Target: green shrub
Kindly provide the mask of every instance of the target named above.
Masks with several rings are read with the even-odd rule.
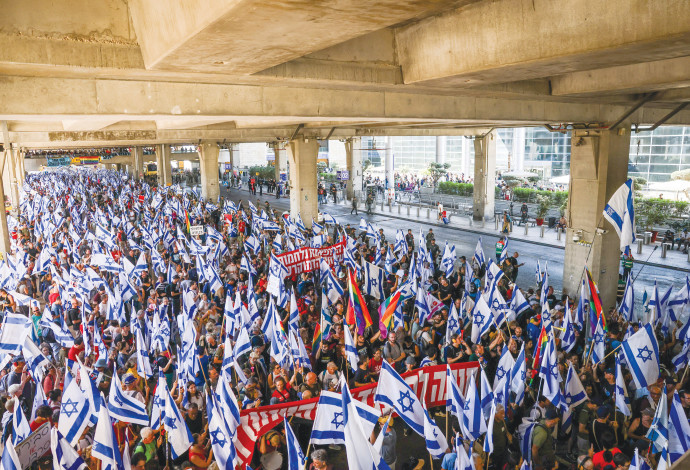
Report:
[[[449,182],[447,181],[438,183],[437,189],[439,193],[452,195],[463,196],[467,196],[471,197],[473,194],[473,184],[468,183]]]
[[[264,166],[253,166],[249,168],[248,172],[251,177],[257,177],[263,179],[275,179],[275,168],[272,166],[266,165]]]

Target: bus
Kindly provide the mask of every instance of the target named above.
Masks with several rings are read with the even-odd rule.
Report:
[[[145,164],[144,165],[144,176],[149,177],[156,177],[157,175],[157,163],[147,163]]]

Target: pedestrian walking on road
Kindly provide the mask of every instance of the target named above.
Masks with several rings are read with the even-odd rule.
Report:
[[[354,212],[355,215],[358,215],[357,200],[357,198],[355,194],[352,199],[352,205],[351,214]]]

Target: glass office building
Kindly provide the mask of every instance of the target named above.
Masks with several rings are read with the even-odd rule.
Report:
[[[672,172],[690,168],[690,127],[672,126],[662,126],[651,132],[644,132],[632,135],[628,171],[630,176],[636,176],[645,178],[650,182],[668,181]]]

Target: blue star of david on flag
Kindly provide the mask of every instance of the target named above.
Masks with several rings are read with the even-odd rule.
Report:
[[[637,350],[638,352],[636,357],[640,358],[643,362],[644,363],[648,361],[651,361],[653,353],[646,345],[642,348],[638,348]]]
[[[61,412],[65,414],[68,418],[72,416],[72,414],[77,413],[78,411],[77,407],[78,403],[70,399],[61,403]]]
[[[336,429],[342,426],[344,426],[343,413],[341,412],[336,412],[335,411],[333,421],[332,419],[331,424],[335,425]]]
[[[503,378],[505,376],[506,372],[502,366],[498,366],[497,370],[496,371],[496,376],[499,380]]]
[[[400,397],[397,401],[401,407],[402,412],[413,412],[413,404],[414,402],[411,396],[409,391],[402,392],[402,391],[398,393],[400,393]],[[407,399],[408,403],[409,404],[405,405],[405,401]]]
[[[224,446],[227,441],[225,436],[221,429],[217,429],[209,433],[212,438],[212,445],[217,445]]]

